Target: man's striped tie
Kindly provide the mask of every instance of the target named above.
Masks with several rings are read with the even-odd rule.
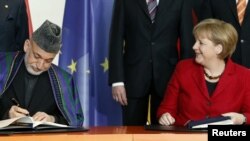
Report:
[[[150,17],[152,22],[154,22],[155,17],[156,13],[157,5],[157,0],[149,0],[148,3],[148,9]]]
[[[242,24],[244,17],[246,9],[246,0],[238,0],[237,6],[237,10],[238,14],[239,23]]]

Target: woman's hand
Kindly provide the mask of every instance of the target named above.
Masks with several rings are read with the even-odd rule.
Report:
[[[159,124],[164,125],[171,125],[175,123],[175,119],[172,117],[170,113],[165,113],[160,117],[159,122]]]
[[[221,115],[226,116],[232,117],[231,118],[231,119],[233,122],[233,124],[238,125],[244,124],[246,120],[246,117],[242,114],[234,112],[231,112],[227,113]]]

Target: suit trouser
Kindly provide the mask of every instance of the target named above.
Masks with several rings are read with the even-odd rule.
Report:
[[[128,96],[128,105],[122,107],[123,119],[123,125],[145,125],[148,119],[147,114],[148,116],[148,109],[149,99],[149,95],[151,95],[150,108],[150,114],[151,124],[158,124],[158,121],[156,117],[157,110],[162,99],[162,98],[155,93],[155,89],[151,86],[148,92],[148,93],[145,97],[135,98],[129,98]]]

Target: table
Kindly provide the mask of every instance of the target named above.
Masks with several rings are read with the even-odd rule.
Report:
[[[144,130],[143,126],[104,126],[102,127],[91,127],[89,131],[85,132],[79,132],[57,133],[35,134],[17,134],[6,136],[0,136],[0,141],[207,141],[207,133],[196,133],[198,132],[193,133],[189,132],[159,131],[154,131]]]

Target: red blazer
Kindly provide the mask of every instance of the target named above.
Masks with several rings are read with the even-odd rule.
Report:
[[[190,120],[194,120],[203,119],[209,117],[213,117],[229,112],[235,112],[242,113],[246,116],[247,120],[247,124],[250,124],[250,70],[233,62],[229,59],[227,62],[225,70],[220,79],[214,92],[210,98],[206,84],[204,76],[203,66],[198,64],[192,59],[187,59],[178,63],[176,67],[175,71],[166,89],[164,98],[158,110],[157,117],[160,118],[162,114],[168,112],[176,119],[175,125],[179,125],[184,126],[186,122]]]

